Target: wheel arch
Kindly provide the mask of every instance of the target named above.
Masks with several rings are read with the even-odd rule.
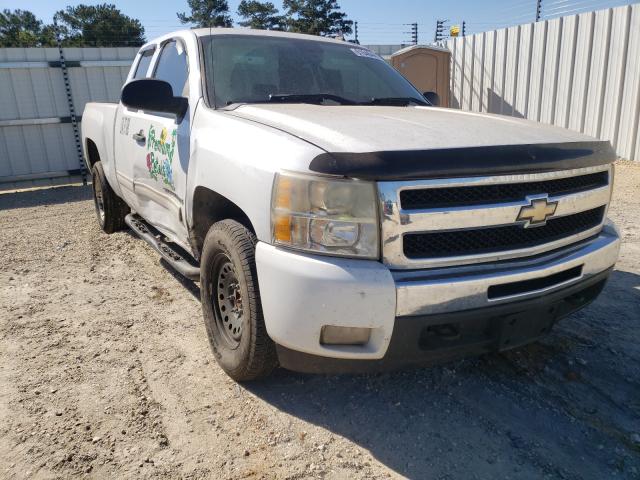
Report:
[[[197,186],[194,191],[192,206],[192,214],[190,230],[190,234],[192,247],[197,258],[199,259],[201,255],[205,237],[211,226],[216,222],[227,219],[235,220],[244,226],[254,234],[256,233],[255,229],[248,215],[235,203],[223,195],[208,188],[201,186]]]
[[[96,163],[101,160],[98,148],[95,142],[91,138],[87,138],[85,144],[86,158],[88,169],[91,170]]]

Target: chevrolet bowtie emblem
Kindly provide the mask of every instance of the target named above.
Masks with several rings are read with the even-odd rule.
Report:
[[[524,225],[525,229],[531,226],[540,226],[546,224],[547,219],[555,213],[558,203],[556,202],[549,202],[545,196],[544,198],[530,199],[530,205],[523,206],[520,210],[516,221],[527,221]]]

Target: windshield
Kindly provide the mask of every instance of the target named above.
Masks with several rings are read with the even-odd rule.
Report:
[[[410,83],[382,59],[368,50],[353,44],[336,44],[327,42],[290,38],[249,35],[214,35],[202,38],[206,84],[210,104],[220,108],[236,103],[284,102],[297,103],[354,104],[385,104],[385,100],[399,102],[425,104],[425,100]]]

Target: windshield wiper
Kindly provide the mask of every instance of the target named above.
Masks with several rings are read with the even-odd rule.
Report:
[[[379,98],[373,98],[368,102],[363,102],[362,105],[372,105],[395,106],[408,106],[413,103],[414,104],[422,106],[427,106],[431,105],[424,100],[422,100],[412,97],[383,97]]]
[[[227,106],[236,104],[279,103],[299,103],[316,104],[321,105],[326,100],[334,102],[341,105],[370,105],[393,106],[408,106],[412,104],[423,106],[427,106],[431,105],[427,101],[412,97],[375,97],[368,101],[364,102],[359,102],[336,95],[327,93],[318,93],[314,94],[270,94],[267,100],[253,100],[247,101],[243,100],[233,101],[228,101]]]
[[[269,103],[302,103],[321,104],[325,100],[333,101],[341,105],[356,105],[355,101],[336,95],[325,93],[319,93],[317,94],[271,94],[269,97]]]

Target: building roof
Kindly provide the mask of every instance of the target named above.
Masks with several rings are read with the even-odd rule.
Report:
[[[405,47],[393,53],[392,56],[403,54],[413,50],[418,50],[422,49],[440,51],[449,52],[449,49],[433,44],[420,44],[418,45],[413,45]]]

